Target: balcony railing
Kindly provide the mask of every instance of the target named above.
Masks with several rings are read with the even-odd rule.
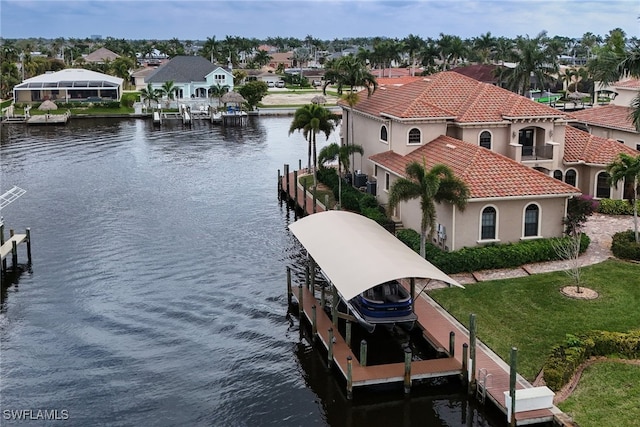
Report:
[[[553,159],[553,146],[549,145],[542,146],[522,146],[522,160],[549,160]]]

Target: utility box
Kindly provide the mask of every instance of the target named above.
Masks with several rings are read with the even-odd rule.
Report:
[[[371,195],[376,196],[377,184],[377,182],[375,181],[367,181],[367,193]]]
[[[354,186],[357,188],[365,187],[367,184],[367,174],[357,173],[355,175],[355,179]]]

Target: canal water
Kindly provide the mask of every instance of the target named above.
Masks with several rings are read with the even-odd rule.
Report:
[[[246,128],[223,128],[200,122],[188,128],[176,123],[156,130],[148,120],[76,119],[61,127],[2,126],[0,152],[0,194],[17,184],[28,192],[1,211],[8,229],[32,229],[33,265],[2,292],[0,321],[0,425],[13,425],[12,418],[56,415],[65,425],[166,426],[496,426],[503,422],[447,385],[420,388],[409,399],[394,391],[364,395],[353,403],[346,401],[343,384],[327,371],[321,353],[300,336],[297,319],[287,316],[286,266],[302,271],[300,248],[286,228],[295,216],[277,199],[277,172],[286,162],[296,167],[300,158],[305,164],[307,146],[302,134],[287,135],[291,118],[252,118]],[[19,261],[27,261],[22,247]]]

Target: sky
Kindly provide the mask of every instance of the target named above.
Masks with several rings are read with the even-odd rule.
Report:
[[[551,36],[578,38],[588,32],[603,36],[616,27],[623,29],[628,37],[639,37],[640,23],[640,0],[500,0],[427,0],[415,1],[393,0],[380,1],[376,0],[172,0],[0,0],[0,36],[7,38],[44,37],[85,38],[95,35],[120,39],[201,40],[214,36],[218,40],[231,36],[262,39],[270,37],[293,37],[302,39],[309,35],[320,40],[381,36],[401,39],[410,34],[437,39],[441,33],[470,39],[490,32],[493,37],[534,36],[544,30]]]

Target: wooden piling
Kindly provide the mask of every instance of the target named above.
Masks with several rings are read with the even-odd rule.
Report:
[[[310,258],[310,283],[311,291],[315,299],[315,281],[316,265],[315,261],[311,256]]]
[[[449,355],[450,357],[454,357],[455,353],[455,332],[453,331],[451,331],[449,337]]]
[[[330,370],[333,359],[333,354],[334,336],[334,332],[333,328],[328,328],[328,357],[327,366]]]
[[[411,388],[411,369],[412,353],[410,347],[407,346],[405,349],[404,368],[404,393],[409,395]]]
[[[517,363],[517,348],[512,346],[510,354],[510,372],[509,389],[509,393],[511,400],[511,406],[510,410],[511,414],[510,421],[510,426],[515,427],[516,425],[515,408],[516,410],[516,379],[517,371],[516,373]]]
[[[368,345],[366,340],[362,338],[360,345],[360,366],[364,366],[363,367],[367,366],[367,351]]]
[[[297,210],[298,206],[298,193],[297,189],[298,179],[298,171],[296,170],[293,171],[294,181],[294,199],[295,207]]]
[[[467,343],[463,343],[462,350],[462,375],[463,385],[468,383],[468,378],[469,380],[468,373],[469,375],[468,368],[468,345]]]
[[[305,179],[303,182],[303,191],[304,189],[303,196],[303,216],[307,214],[307,182]]]
[[[324,311],[325,305],[325,292],[326,286],[323,285],[321,288],[321,299],[320,301],[321,307]]]
[[[347,320],[346,323],[345,339],[346,345],[350,348],[351,348],[351,344],[352,326],[352,322],[349,320]]]
[[[26,231],[26,241],[27,253],[28,265],[31,265],[32,263],[31,248],[31,239],[30,228],[27,228]]]
[[[306,265],[305,268],[305,288],[306,286],[308,290],[309,289],[310,279],[310,272],[309,265]]]
[[[338,322],[338,295],[337,290],[334,285],[333,287],[332,285],[332,292],[333,296],[332,301],[332,320],[333,326],[337,328]]]
[[[282,178],[280,169],[278,169],[278,182],[277,187],[278,195],[280,198],[282,191]]]
[[[299,315],[302,320],[303,312],[303,286],[301,285],[298,286],[299,290],[299,295],[298,299],[299,307]]]
[[[292,294],[291,273],[291,268],[287,267],[286,273],[287,285],[287,295],[288,307],[291,307],[292,301]]]
[[[300,158],[299,161],[298,170],[301,170],[302,168],[302,161]]]
[[[353,389],[352,370],[353,370],[352,363],[352,358],[350,354],[348,357],[347,355],[347,399],[351,401],[353,394]]]
[[[475,391],[476,381],[476,371],[477,367],[476,352],[476,334],[477,330],[476,321],[476,315],[471,313],[470,317],[469,336],[470,354],[471,364],[470,368],[471,372],[468,389],[469,393],[473,393]]]
[[[412,301],[411,306],[411,310],[414,311],[415,307],[415,301],[416,297],[415,292],[415,278],[411,277],[413,278],[410,278],[410,292]]]
[[[284,166],[284,174],[286,182],[286,188],[287,198],[290,198],[291,196],[290,189],[289,170],[289,166],[290,165],[286,164]]]
[[[316,339],[317,333],[317,321],[316,304],[312,305],[312,338],[315,342]]]
[[[15,273],[16,270],[17,272],[18,260],[17,241],[12,241],[12,267]]]

